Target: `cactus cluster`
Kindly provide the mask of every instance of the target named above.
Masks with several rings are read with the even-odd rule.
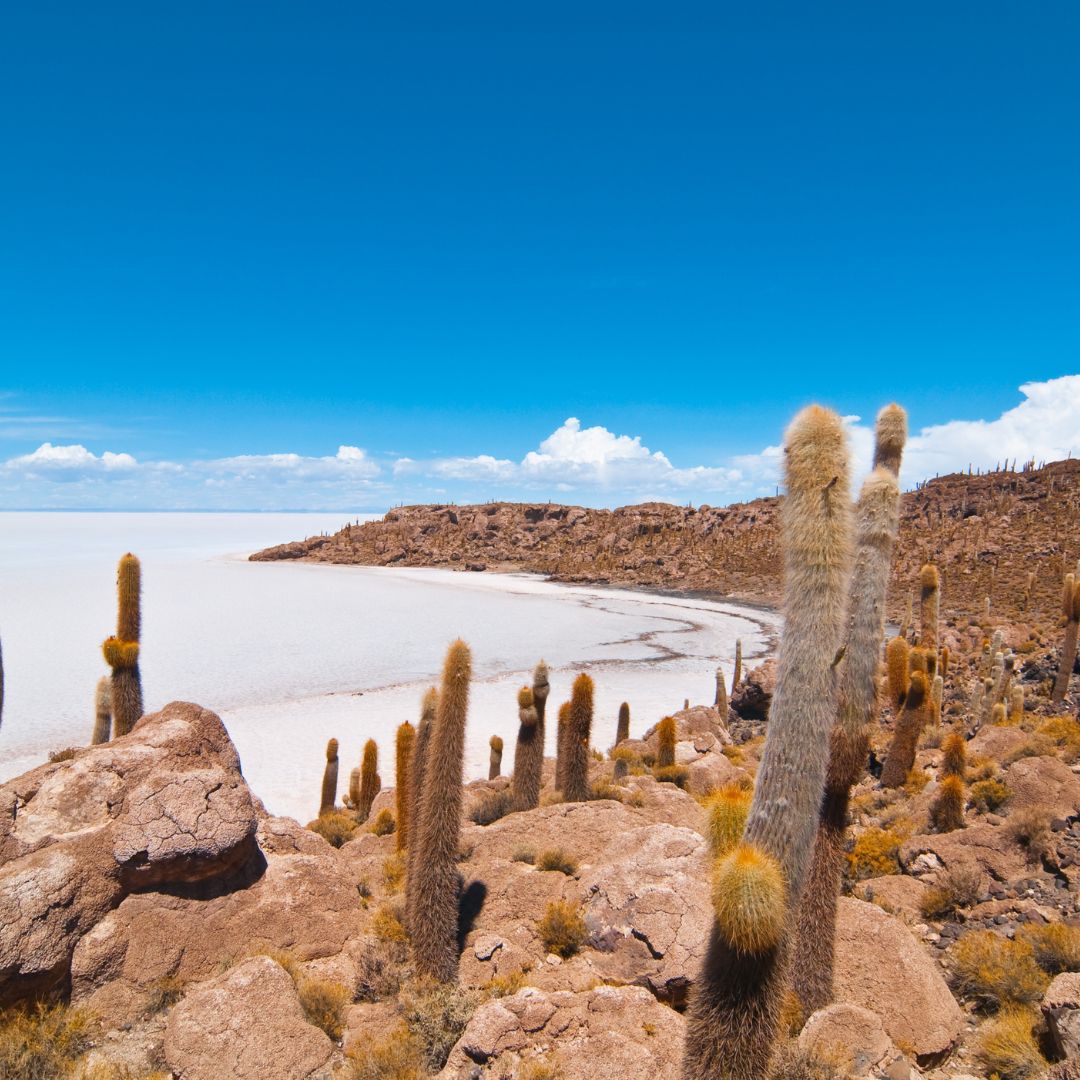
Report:
[[[966,741],[959,732],[952,732],[942,743],[942,761],[938,791],[930,809],[930,822],[937,832],[948,832],[962,827],[966,794],[964,779],[966,770]]]

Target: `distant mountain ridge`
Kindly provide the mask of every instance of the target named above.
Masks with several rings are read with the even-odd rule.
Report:
[[[777,604],[781,599],[782,573],[778,512],[782,495],[721,507],[684,507],[655,502],[604,510],[547,503],[494,503],[468,506],[424,505],[396,508],[377,521],[346,527],[332,536],[312,537],[266,549],[250,556],[255,561],[300,559],[318,562],[383,566],[418,566],[542,573],[560,581],[708,592],[750,602]],[[1074,536],[1080,504],[1080,461],[1066,460],[1023,471],[1004,470],[980,475],[952,474],[931,480],[902,496],[900,541],[896,546],[888,615],[903,621],[923,562],[936,562],[943,576],[943,608],[957,613],[980,614],[989,595],[994,616],[1009,620],[1056,617],[1062,579],[1080,555],[1080,537]]]

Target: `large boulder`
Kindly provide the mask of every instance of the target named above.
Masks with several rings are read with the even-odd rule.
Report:
[[[178,1080],[219,1080],[226,1075],[233,1080],[266,1080],[272,1076],[299,1080],[330,1075],[327,1066],[334,1048],[328,1037],[306,1020],[291,976],[269,956],[251,958],[218,978],[190,992],[171,1010],[165,1031],[164,1050],[166,1062]]]
[[[1047,990],[1041,1005],[1058,1058],[1068,1058],[1080,1055],[1080,973],[1066,972],[1056,976]]]
[[[238,756],[218,716],[196,705],[177,702],[139,720],[132,732],[111,742],[78,750],[68,760],[47,764],[0,786],[0,1004],[62,988],[67,981],[72,953],[80,939],[129,893],[165,886],[174,887],[228,876],[258,858],[256,806],[242,776]]]
[[[1016,810],[1042,806],[1055,818],[1068,818],[1080,812],[1080,779],[1066,764],[1056,757],[1041,756],[1024,758],[1016,761],[1005,771],[1004,780],[1011,793],[1005,808],[1010,814]]]
[[[915,836],[904,842],[899,851],[900,863],[907,873],[920,876],[937,872],[943,869],[964,868],[986,872],[994,881],[1007,882],[1023,876],[1027,865],[1025,853],[1009,835],[1007,830],[990,824],[981,823],[947,833]]]
[[[828,1058],[834,1056],[841,1057],[850,1063],[850,1076],[857,1077],[879,1075],[902,1057],[887,1034],[879,1016],[867,1009],[850,1004],[840,1003],[827,1006],[811,1015],[798,1036],[798,1047],[811,1055]]]
[[[236,960],[262,950],[286,950],[299,963],[338,957],[362,932],[367,919],[357,888],[359,879],[347,859],[314,833],[288,818],[264,818],[256,836],[265,861],[256,875],[228,881],[228,888],[196,891],[195,895],[156,892],[130,895],[78,942],[71,962],[72,1000],[119,1025],[132,1019],[164,979],[184,985],[206,978]],[[347,956],[334,962],[346,968],[336,975],[348,979],[350,961]]]
[[[550,993],[527,987],[513,996],[485,1003],[476,1011],[439,1076],[439,1080],[475,1080],[519,1075],[523,1062],[547,1063],[562,1080],[677,1080],[681,1075],[681,1060],[685,1021],[681,1015],[657,1002],[651,994],[638,987],[601,986],[582,993],[563,991]]]
[[[895,1045],[911,1050],[924,1065],[945,1058],[963,1029],[964,1016],[932,959],[903,923],[872,904],[852,898],[840,898],[838,909],[835,963],[835,1001],[856,1005],[877,1014]]]

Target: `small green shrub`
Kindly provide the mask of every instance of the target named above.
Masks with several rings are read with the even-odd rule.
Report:
[[[557,871],[569,876],[575,875],[578,871],[578,863],[560,849],[549,849],[540,853],[536,860],[535,865],[538,870],[545,871]]]
[[[550,902],[538,926],[539,934],[546,950],[566,959],[576,954],[587,938],[587,929],[578,907],[564,900]]]

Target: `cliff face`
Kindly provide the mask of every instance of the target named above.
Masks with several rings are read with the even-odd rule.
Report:
[[[314,537],[268,549],[251,556],[256,561],[287,559],[384,566],[440,566],[477,570],[523,570],[551,575],[555,580],[708,591],[744,600],[775,603],[780,599],[782,562],[779,544],[779,498],[771,497],[725,507],[682,507],[656,502],[604,511],[553,504],[494,503],[474,506],[409,506],[390,511],[382,520],[349,527],[330,537]],[[934,561],[942,572],[944,609],[962,613],[981,613],[987,595],[997,617],[1015,619],[1056,612],[1062,577],[1080,553],[1070,537],[1080,499],[1080,461],[1061,461],[1030,472],[1000,472],[979,476],[954,474],[934,480],[903,496],[901,534],[893,569],[890,615],[902,620],[922,562]],[[1036,572],[1031,597],[1027,599],[1029,571]]]

